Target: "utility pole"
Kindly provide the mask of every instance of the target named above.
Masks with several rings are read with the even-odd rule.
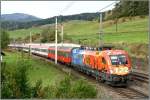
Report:
[[[149,18],[148,24],[149,28],[148,33],[148,38],[149,42],[148,40],[149,43],[148,47],[149,47],[148,51],[149,51],[148,59],[149,65],[149,75],[150,73],[150,0],[149,2],[149,16],[148,20]],[[150,92],[150,87],[149,89]],[[150,84],[148,85],[150,86]]]
[[[40,47],[41,45],[41,38],[42,40],[41,35],[41,31],[40,34]]]
[[[32,38],[31,31],[30,33],[30,39],[29,50],[29,56],[31,56],[31,48]]]
[[[30,31],[30,43],[32,43],[32,33]]]
[[[57,17],[56,15],[55,24],[55,64],[57,64]]]
[[[102,41],[103,37],[102,24],[102,11],[100,14],[100,30],[99,37],[100,41],[99,39],[99,45],[102,46],[103,44],[103,39]]]
[[[14,37],[14,41],[13,39],[15,49],[16,51],[16,46],[15,43],[16,45],[15,39]]]
[[[115,20],[116,26],[116,33],[118,30],[118,20],[117,15]]]
[[[63,30],[63,24],[61,24],[61,42],[63,47],[63,33],[64,35]]]

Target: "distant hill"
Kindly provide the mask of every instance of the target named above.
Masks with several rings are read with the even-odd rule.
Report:
[[[1,20],[4,21],[12,21],[23,22],[34,21],[42,19],[31,15],[30,15],[22,13],[13,13],[11,14],[2,14],[1,16]]]
[[[25,22],[11,21],[3,21],[2,19],[2,22],[1,27],[5,29],[12,30],[17,29],[30,28],[30,27],[43,25],[55,23],[55,16],[50,18],[44,19],[34,20]],[[97,12],[95,13],[84,13],[72,15],[60,16],[58,16],[58,23],[60,22],[64,22],[74,20],[84,20],[88,21],[97,20],[99,16],[99,13]]]
[[[123,17],[140,16],[148,15],[148,1],[144,2],[136,1],[135,2],[131,1],[121,1],[114,6],[116,7],[111,10],[107,11],[106,11],[102,13],[103,15],[103,19],[102,19],[103,21],[110,20],[116,20],[117,22],[117,19]],[[1,28],[9,30],[22,29],[27,28],[43,25],[55,23],[55,15],[54,17],[48,18],[47,19],[33,20],[30,16],[29,19],[32,19],[31,21],[23,22],[17,22],[3,21],[1,24]],[[85,13],[70,15],[62,16],[58,16],[58,23],[63,22],[72,21],[70,20],[92,21],[99,21],[99,13],[97,12],[93,12],[95,13]],[[27,20],[29,18],[28,17],[23,19]],[[13,16],[15,17],[10,17],[12,18],[16,18],[18,17]],[[23,20],[18,18],[20,20],[24,21]]]

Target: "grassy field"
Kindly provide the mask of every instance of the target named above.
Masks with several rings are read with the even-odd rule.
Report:
[[[64,79],[65,76],[68,76],[63,72],[61,71],[56,68],[55,67],[53,64],[47,63],[43,61],[36,59],[30,59],[31,68],[30,66],[28,73],[29,81],[31,85],[35,85],[36,81],[38,80],[42,80],[43,84],[43,86],[51,85],[56,83],[57,82],[62,81],[60,80]],[[6,56],[4,56],[4,61],[6,61],[7,66],[5,66],[9,68],[10,71],[11,69],[12,71],[16,68],[13,67],[16,67],[19,60],[20,59],[22,59],[22,55],[21,52],[5,52],[6,54]],[[27,54],[26,56],[23,56],[27,59],[28,58]]]
[[[143,19],[143,18],[136,19],[134,20],[121,23],[118,24],[118,30],[116,33],[116,25],[114,24],[106,26],[105,23],[107,22],[104,22],[103,33],[104,31],[103,38],[104,42],[107,43],[116,43],[120,42],[135,43],[135,42],[142,43],[148,43],[148,19],[147,17]],[[95,21],[91,22],[73,21],[71,22],[65,23],[64,32],[65,33],[70,37],[68,38],[72,38],[73,41],[86,40],[96,43],[98,43],[99,37],[99,33],[98,35],[99,30],[99,26],[98,22]]]
[[[26,29],[22,29],[11,31],[9,31],[10,37],[11,38],[15,38],[15,39],[20,37],[23,38],[24,38],[30,35],[30,31],[32,35],[39,33],[43,30],[42,29],[38,27],[34,27],[32,28]]]
[[[107,21],[103,22],[103,30],[104,34],[103,35],[103,39],[105,43],[116,43],[120,42],[131,43],[148,43],[148,17],[141,18],[139,17],[135,17],[131,20],[129,20],[129,18],[124,19],[127,21],[118,22],[118,30],[116,33],[116,26],[113,21]],[[98,21],[82,21],[75,20],[75,21],[64,22],[64,36],[72,40],[72,42],[76,42],[77,43],[80,41],[84,41],[88,42],[86,44],[90,43],[93,44],[98,44],[99,40],[99,33],[98,35],[99,29],[99,25]],[[11,37],[14,38],[23,37],[23,38],[29,35],[30,31],[34,34],[41,32],[42,28],[43,30],[42,25],[41,27],[37,27],[26,29],[11,31],[9,32]],[[46,27],[47,26],[45,24],[44,27]],[[50,26],[48,25],[47,25],[48,28]]]

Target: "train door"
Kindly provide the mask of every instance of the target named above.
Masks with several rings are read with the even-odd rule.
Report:
[[[102,71],[105,72],[107,71],[107,63],[105,58],[103,57],[101,58],[102,64],[101,63],[102,69]]]

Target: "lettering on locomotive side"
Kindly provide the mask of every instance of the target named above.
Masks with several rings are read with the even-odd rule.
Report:
[[[120,68],[116,68],[115,71],[117,73],[127,73],[128,72],[128,68],[126,67],[122,67]]]

